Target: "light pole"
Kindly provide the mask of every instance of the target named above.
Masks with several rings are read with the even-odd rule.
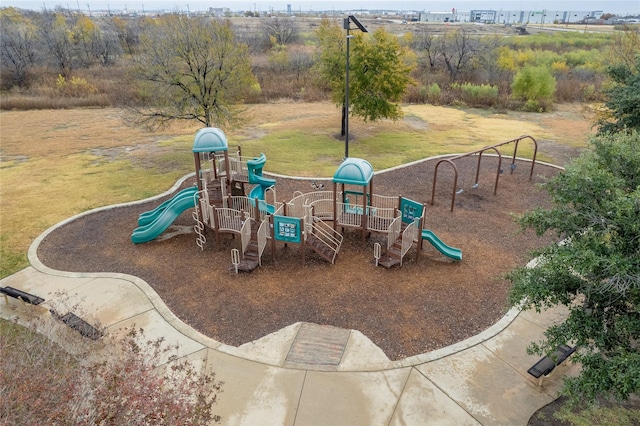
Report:
[[[351,21],[364,33],[368,33],[368,31],[356,17],[350,14],[347,18],[344,18],[344,27],[347,31],[346,42],[346,68],[345,79],[346,83],[345,92],[344,121],[345,133],[345,159],[349,157],[348,147],[349,143],[349,80],[350,58],[350,40],[353,36],[349,35]]]

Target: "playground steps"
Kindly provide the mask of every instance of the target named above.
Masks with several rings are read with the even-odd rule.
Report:
[[[250,272],[257,268],[259,265],[259,261],[255,260],[242,259],[238,265],[238,271],[246,272]]]
[[[387,255],[384,255],[379,259],[378,264],[383,266],[387,268],[388,269],[396,265],[400,265],[400,261],[398,259],[391,257]]]
[[[307,235],[306,245],[328,262],[333,263],[334,252],[324,241],[313,234]]]
[[[257,233],[259,226],[258,222],[252,221],[251,226],[251,238],[243,254],[243,258],[238,266],[238,270],[246,271],[249,272],[255,269],[259,264],[259,254],[257,238]]]
[[[258,246],[257,242],[252,239],[249,243],[244,253],[243,254],[243,259],[258,261]]]
[[[390,268],[401,263],[401,258],[402,242],[401,238],[396,240],[392,246],[388,248],[386,254],[382,256],[379,260],[379,264],[386,267],[386,268]]]
[[[407,225],[403,222],[401,229],[400,237],[396,239],[392,246],[388,248],[385,254],[380,258],[378,263],[386,268],[390,268],[396,265],[401,264],[402,256],[402,233]]]

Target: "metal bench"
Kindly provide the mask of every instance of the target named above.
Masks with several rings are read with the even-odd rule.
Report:
[[[8,304],[7,296],[9,296],[20,300],[24,303],[26,303],[34,305],[38,305],[44,301],[44,299],[15,288],[7,286],[8,287],[0,287],[0,293],[4,295],[6,303]]]
[[[575,352],[576,348],[566,345],[559,345],[551,355],[541,358],[538,362],[528,369],[527,373],[538,379],[538,385],[542,387],[542,382],[543,378],[548,376],[556,367],[566,360],[569,356]]]

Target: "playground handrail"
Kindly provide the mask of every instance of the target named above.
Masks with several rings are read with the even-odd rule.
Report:
[[[304,216],[304,204],[296,202],[295,203],[287,202],[286,205],[286,216],[291,217],[296,217],[300,218]]]
[[[242,222],[244,218],[244,212],[235,209],[225,208],[217,208],[215,211],[218,221],[218,230],[239,233],[242,227]]]
[[[312,229],[311,233],[317,237],[327,245],[332,250],[333,254],[331,261],[332,265],[333,264],[341,246],[343,238],[341,234],[333,229],[332,227],[325,222],[321,220],[312,220]]]
[[[284,212],[285,206],[286,203],[277,203],[275,210],[273,214],[274,215],[278,215],[282,216]]]
[[[248,179],[248,169],[247,165],[246,160],[244,161],[238,158],[229,157],[229,162],[231,171],[231,175],[237,175],[245,177]]]
[[[202,222],[207,223],[209,222],[209,215],[210,211],[208,207],[209,205],[209,200],[208,193],[205,185],[203,190],[198,192],[198,196],[199,208],[202,218]]]
[[[244,196],[232,196],[224,198],[225,202],[225,207],[229,209],[240,211],[248,212],[251,217],[259,221],[259,218],[254,218],[254,209],[250,199]]]
[[[380,209],[380,208],[385,209],[393,209],[398,206],[399,196],[384,196],[376,194],[372,194],[371,197],[371,206]]]
[[[206,207],[208,220],[208,221],[204,223],[208,223],[214,230],[217,228],[215,218],[215,207],[207,203]]]
[[[226,173],[225,164],[225,157],[224,153],[216,153],[212,159],[211,160],[211,165],[212,169],[214,168],[218,175],[221,175]]]
[[[303,223],[305,233],[304,235],[305,241],[309,234],[313,232],[313,228],[312,226],[314,221],[314,217],[313,216],[314,210],[312,206],[309,206],[305,205],[304,208],[304,218]]]
[[[362,206],[354,206],[349,203],[336,202],[337,212],[338,210],[338,216],[336,219],[337,223],[341,226],[360,227],[362,226],[362,219],[363,215],[362,210]]]
[[[402,218],[400,215],[395,218],[389,226],[388,231],[387,246],[388,250],[398,238],[400,234],[402,222]]]
[[[329,208],[331,211],[328,217],[332,217],[333,213],[332,211],[333,205],[333,191],[319,191],[304,193],[296,191],[293,198],[289,201],[287,209],[288,211],[288,216],[295,217],[302,217],[304,213],[303,209],[304,205],[312,205],[316,210],[317,215],[324,217],[326,216],[325,201],[329,203]],[[323,204],[318,208],[317,204]]]
[[[373,231],[378,232],[385,233],[389,232],[389,227],[395,218],[397,210],[394,206],[390,208],[371,208],[374,209],[368,217],[367,229]]]
[[[227,196],[227,188],[226,179],[227,178],[223,177],[221,179],[220,177],[221,186],[220,190],[221,190],[222,197],[224,200]]]
[[[333,220],[333,202],[331,198],[327,199],[326,198],[322,199],[318,199],[312,202],[306,201],[305,204],[310,206],[314,208],[314,216],[315,216],[323,220]]]
[[[244,254],[251,239],[251,219],[247,219],[242,222],[240,233],[241,235],[241,239],[242,253]]]
[[[258,257],[259,265],[262,266],[261,262],[261,258],[267,243],[269,226],[269,219],[267,216],[261,223],[257,233],[258,247]]]
[[[404,256],[413,245],[414,241],[415,233],[417,232],[419,221],[419,219],[417,219],[412,222],[408,224],[402,234],[402,246],[400,260],[400,264],[402,267],[402,261]]]

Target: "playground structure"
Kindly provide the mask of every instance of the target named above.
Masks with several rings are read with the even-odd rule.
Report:
[[[509,171],[512,175],[516,167],[515,161],[520,140],[529,139],[534,143],[534,151],[531,163],[531,167],[529,177],[531,181],[535,165],[538,145],[536,140],[532,137],[528,135],[523,135],[517,138],[490,146],[485,147],[481,149],[449,158],[444,158],[437,162],[434,170],[434,174],[431,200],[430,204],[434,206],[438,169],[441,163],[448,163],[453,167],[454,175],[451,203],[451,211],[454,210],[456,194],[462,193],[464,189],[458,189],[458,170],[455,164],[455,161],[462,158],[476,155],[478,159],[475,176],[475,181],[471,188],[476,189],[479,185],[479,175],[483,152],[490,150],[494,150],[498,158],[498,162],[494,187],[494,196],[497,192],[500,175],[503,173],[502,164],[502,153],[496,148],[510,144],[515,144]]]
[[[195,222],[196,243],[202,250],[207,241],[207,231],[213,232],[218,246],[221,233],[241,236],[241,249],[232,251],[232,261],[236,270],[250,271],[261,265],[265,248],[270,245],[274,261],[276,242],[300,245],[303,265],[307,247],[329,263],[334,263],[341,248],[345,228],[361,230],[363,243],[368,233],[374,232],[388,236],[386,253],[376,263],[388,267],[403,263],[404,256],[415,243],[418,247],[416,259],[419,255],[425,239],[445,256],[462,261],[462,251],[444,244],[432,231],[422,228],[426,206],[400,196],[392,197],[373,194],[373,167],[364,159],[346,158],[333,175],[333,190],[318,190],[306,193],[297,191],[289,202],[277,202],[275,180],[262,175],[266,158],[264,154],[253,158],[243,157],[240,150],[233,154],[229,153],[227,138],[221,130],[216,128],[204,128],[196,133],[193,148],[197,185],[183,190],[153,210],[140,215],[137,229],[132,232],[133,243],[147,242],[157,237],[183,212],[194,207],[193,218]],[[246,196],[245,184],[255,185]]]

